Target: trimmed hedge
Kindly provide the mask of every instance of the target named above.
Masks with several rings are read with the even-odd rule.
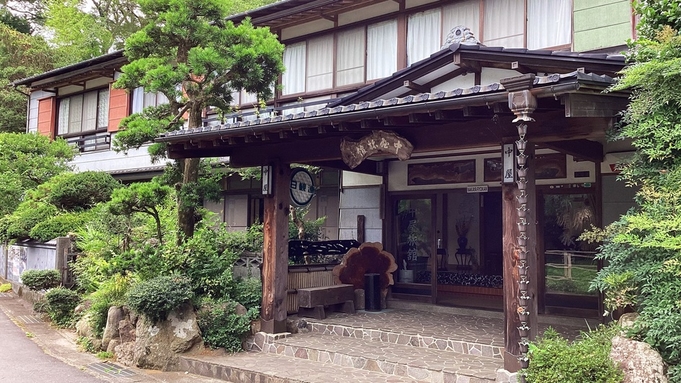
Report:
[[[59,286],[62,280],[61,275],[58,270],[28,270],[23,272],[20,277],[23,285],[34,291],[45,290]]]

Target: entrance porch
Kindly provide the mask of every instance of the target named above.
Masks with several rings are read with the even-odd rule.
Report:
[[[388,300],[388,309],[378,312],[360,311],[354,315],[335,313],[323,320],[289,317],[289,329],[298,333],[287,335],[256,335],[247,345],[251,352],[227,356],[215,355],[195,357],[182,357],[181,366],[190,372],[228,380],[236,383],[258,381],[264,376],[273,381],[288,382],[398,382],[417,382],[426,383],[445,382],[508,383],[508,375],[497,370],[503,368],[504,324],[502,313],[460,309],[393,300]],[[568,338],[573,338],[589,327],[584,320],[545,316],[539,316],[540,333],[550,326]]]

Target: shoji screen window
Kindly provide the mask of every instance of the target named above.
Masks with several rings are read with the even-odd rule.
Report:
[[[306,92],[332,88],[333,84],[333,35],[328,35],[308,40],[307,46],[307,85]]]
[[[374,24],[367,26],[367,43],[366,80],[368,81],[388,77],[397,70],[397,20],[390,20],[383,22]]]
[[[483,44],[493,47],[520,48],[524,48],[525,10],[525,0],[484,0],[484,23]],[[543,0],[547,2],[553,2],[554,0],[549,1]]]
[[[408,19],[407,42],[407,60],[409,65],[428,57],[433,53],[439,50],[441,46],[441,11],[439,8],[430,10],[410,15]]]
[[[133,90],[132,99],[132,113],[138,113],[143,112],[144,108],[156,106],[168,103],[168,100],[165,95],[159,92],[154,93],[150,92],[145,92],[143,87],[138,87]]]
[[[342,86],[364,82],[365,60],[366,48],[366,36],[365,27],[348,30],[338,33],[337,40],[336,86]]]
[[[282,94],[285,95],[300,93],[305,92],[306,80],[305,76],[306,70],[306,41],[285,46],[283,61],[285,67],[285,71],[282,75]]]
[[[63,135],[105,129],[108,127],[109,98],[109,89],[103,89],[88,92],[81,94],[63,98],[59,100],[57,128],[57,135]]]
[[[527,48],[531,49],[552,48],[571,44],[572,26],[572,0],[527,0]]]
[[[443,43],[452,29],[457,26],[461,26],[468,27],[477,39],[480,39],[480,0],[466,0],[442,7],[442,38],[441,43]]]

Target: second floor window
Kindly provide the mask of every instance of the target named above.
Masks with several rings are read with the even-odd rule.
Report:
[[[144,108],[161,105],[169,102],[165,95],[159,92],[155,93],[149,92],[145,92],[143,88],[139,87],[134,89],[132,95],[132,113],[137,113],[142,112]]]
[[[59,100],[58,115],[57,134],[60,135],[72,134],[100,129],[106,129],[108,125],[109,101],[109,89],[103,89],[88,92],[81,94],[63,98]]]

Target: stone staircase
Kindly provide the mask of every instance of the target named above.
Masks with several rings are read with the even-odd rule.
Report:
[[[184,371],[237,383],[264,382],[270,383],[299,382],[360,382],[481,383],[496,382],[498,369],[503,368],[502,351],[498,337],[478,330],[489,324],[486,318],[459,316],[433,316],[413,311],[397,316],[360,312],[356,315],[336,314],[324,320],[302,319],[295,322],[301,331],[295,334],[273,334],[258,333],[246,344],[250,352],[233,355],[204,355],[200,357],[181,357],[181,367]]]

